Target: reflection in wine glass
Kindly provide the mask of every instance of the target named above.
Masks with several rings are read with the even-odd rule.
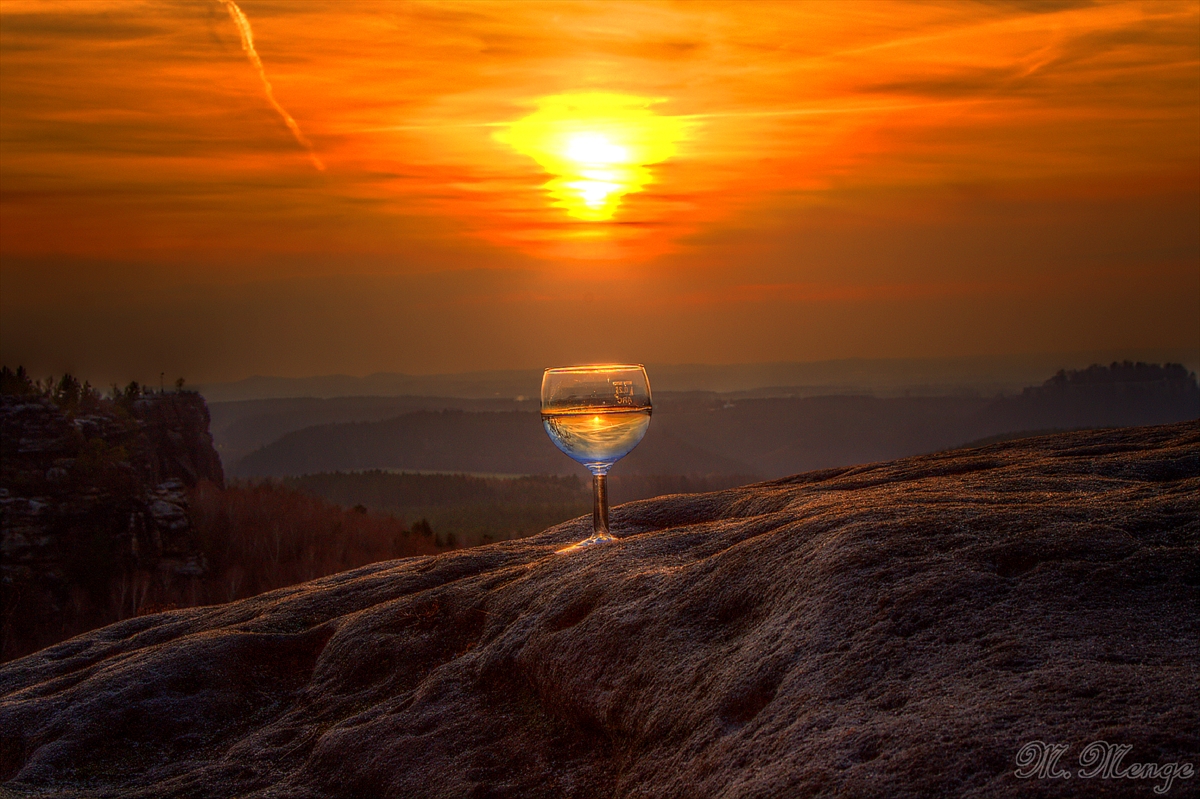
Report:
[[[558,552],[572,552],[595,544],[617,541],[609,532],[606,475],[612,464],[630,452],[643,438],[649,425],[652,408],[650,388],[645,369],[640,365],[611,364],[545,369],[542,384],[542,420],[549,436],[559,449],[589,469],[593,476],[593,535]]]

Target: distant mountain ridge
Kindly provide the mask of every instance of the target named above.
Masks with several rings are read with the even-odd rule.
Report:
[[[537,393],[542,371],[516,370],[434,375],[411,375],[399,373],[377,373],[361,377],[341,374],[298,378],[263,376],[255,376],[231,383],[205,385],[200,389],[210,402],[227,402],[248,400],[302,398],[329,398],[359,396],[434,396],[483,399],[494,397],[510,398]]]
[[[324,424],[381,421],[417,411],[463,410],[480,412],[489,411],[538,410],[539,402],[535,399],[520,401],[509,399],[469,399],[433,396],[363,396],[325,398],[305,397],[213,403],[209,406],[212,418],[211,429],[219,451],[226,463],[232,464],[254,451],[281,438],[290,432]]]
[[[576,474],[581,468],[556,449],[544,432],[539,413],[527,411],[473,412],[452,409],[436,411],[421,410],[378,422],[357,422],[320,425],[293,432],[236,462],[232,474],[242,477],[281,477],[337,471],[381,469],[506,474]],[[718,474],[759,475],[760,471],[735,459],[704,450],[663,431],[647,439],[624,464],[627,474]]]
[[[901,397],[841,396],[733,399],[713,393],[665,394],[656,402],[654,418],[645,441],[617,467],[628,475],[740,475],[780,477],[808,470],[878,461],[945,449],[971,441],[1018,431],[1130,426],[1184,421],[1200,417],[1200,389],[1194,376],[1181,366],[1126,363],[1062,373],[1017,395],[989,399],[969,396]],[[326,424],[295,430],[232,464],[232,474],[243,477],[281,477],[324,472],[384,469],[524,474],[576,474],[582,470],[554,448],[543,431],[535,401],[495,405],[500,411],[419,410],[382,420]]]
[[[774,396],[809,396],[842,393],[869,393],[881,396],[960,394],[967,390],[987,395],[1018,391],[1060,368],[1081,368],[1093,363],[1107,363],[1126,356],[1098,351],[1034,355],[928,358],[849,358],[823,361],[734,364],[648,364],[654,391],[770,392]],[[536,397],[540,388],[541,369],[519,369],[424,375],[381,372],[361,377],[341,374],[307,377],[256,376],[233,382],[207,384],[200,389],[210,403],[303,397],[324,398],[359,396],[434,396],[470,399]],[[1185,363],[1192,371],[1200,367],[1200,349],[1138,353],[1142,361]]]

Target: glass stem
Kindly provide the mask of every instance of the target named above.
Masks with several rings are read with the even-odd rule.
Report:
[[[611,537],[609,530],[609,512],[607,488],[607,474],[593,474],[593,483],[594,504],[593,513],[594,538],[607,538]]]

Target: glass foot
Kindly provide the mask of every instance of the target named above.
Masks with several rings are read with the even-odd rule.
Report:
[[[556,550],[556,554],[561,554],[575,552],[588,549],[596,545],[616,543],[620,540],[610,535],[594,535],[586,539],[558,550]]]

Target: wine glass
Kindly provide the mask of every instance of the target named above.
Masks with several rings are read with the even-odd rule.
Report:
[[[607,472],[615,462],[626,455],[642,440],[649,426],[652,409],[650,386],[643,365],[607,364],[545,369],[541,391],[541,410],[544,427],[554,444],[566,454],[589,469],[593,476],[593,534],[589,538],[557,551],[561,553],[577,551],[597,544],[617,541],[609,532],[607,488]]]

